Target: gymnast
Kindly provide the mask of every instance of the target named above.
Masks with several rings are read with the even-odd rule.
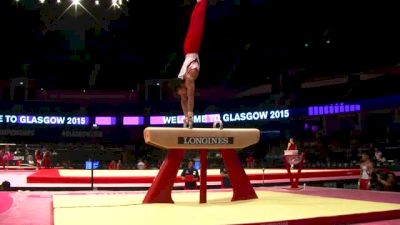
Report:
[[[204,31],[206,13],[207,5],[207,0],[197,0],[196,6],[193,10],[190,21],[189,26],[184,43],[184,49],[185,59],[182,66],[180,71],[178,77],[171,80],[170,85],[179,96],[182,109],[184,114],[184,118],[183,123],[186,128],[193,128],[193,116],[194,102],[195,86],[195,82],[198,76],[200,69],[199,51],[201,47],[201,44]]]

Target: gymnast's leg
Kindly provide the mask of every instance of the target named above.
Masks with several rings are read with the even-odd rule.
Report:
[[[198,0],[196,5],[194,9],[193,10],[190,21],[184,44],[184,52],[185,56],[190,53],[194,53],[198,54],[200,50],[204,31],[207,5],[207,0]]]

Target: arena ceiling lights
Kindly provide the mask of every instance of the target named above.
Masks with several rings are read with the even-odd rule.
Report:
[[[15,0],[16,6],[23,6],[28,9],[35,10],[39,9],[42,16],[47,15],[53,15],[61,10],[63,11],[56,16],[57,21],[68,14],[76,16],[75,18],[82,15],[82,12],[84,12],[89,16],[95,20],[103,19],[107,17],[107,13],[115,15],[117,13],[126,13],[123,8],[127,8],[127,3],[130,0]],[[74,12],[73,14],[69,12]]]

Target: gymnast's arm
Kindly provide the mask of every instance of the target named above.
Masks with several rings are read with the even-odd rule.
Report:
[[[187,94],[183,95],[180,95],[180,101],[183,112],[185,117],[187,117],[188,113],[188,98]]]
[[[195,85],[195,81],[199,72],[198,69],[190,69],[185,79],[185,84],[187,91],[187,104],[188,112],[193,112],[194,106]]]

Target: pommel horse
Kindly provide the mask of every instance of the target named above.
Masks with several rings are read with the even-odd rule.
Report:
[[[200,203],[207,203],[206,193],[207,187],[207,150],[219,150],[221,154],[230,179],[233,190],[233,196],[231,201],[253,199],[258,198],[245,172],[237,155],[236,151],[258,143],[260,136],[260,131],[257,129],[229,129],[207,128],[195,128],[191,129],[183,128],[153,127],[147,127],[144,131],[144,137],[145,143],[164,150],[168,150],[168,153],[157,175],[145,197],[142,203],[174,203],[171,196],[171,191],[186,150],[200,150],[200,162],[201,166],[200,173]]]

